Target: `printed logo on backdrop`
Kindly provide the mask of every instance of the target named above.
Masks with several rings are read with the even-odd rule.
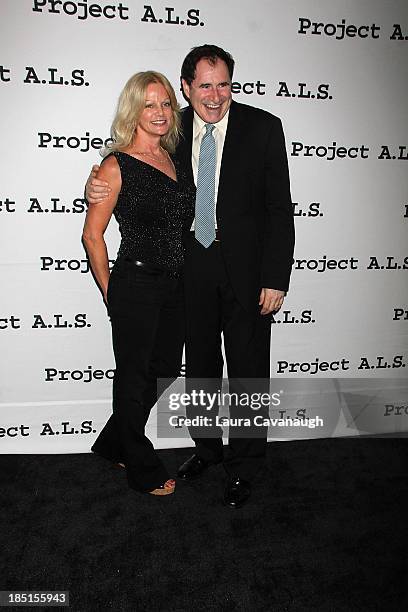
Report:
[[[88,87],[90,84],[86,78],[84,69],[74,69],[62,72],[59,68],[51,67],[39,69],[32,66],[25,66],[25,74],[20,76],[22,83],[27,84],[36,85],[66,86],[79,87],[84,86]],[[0,66],[0,82],[10,82],[14,76],[11,73],[11,68],[5,68],[4,66]]]
[[[360,265],[359,259],[353,256],[352,257],[336,259],[337,258],[330,258],[325,254],[319,259],[309,258],[311,259],[294,259],[293,270],[307,270],[322,273],[339,270],[355,270],[359,269]],[[368,257],[368,261],[365,266],[366,270],[408,270],[408,255],[402,259],[391,256],[378,257],[373,255]],[[364,269],[364,263],[361,265]]]
[[[304,82],[298,82],[295,86],[290,85],[285,81],[279,81],[277,85],[274,84],[275,96],[280,97],[303,99],[332,100],[333,96],[329,92],[330,85],[321,83],[313,87]],[[255,94],[261,96],[265,95],[267,84],[258,80],[256,81],[246,81],[248,82],[233,81],[231,85],[231,90],[233,94],[243,94],[250,95]]]
[[[29,203],[24,204],[26,213],[40,213],[59,214],[64,213],[81,214],[86,212],[87,207],[85,198],[75,198],[70,204],[62,203],[61,198],[56,197],[52,197],[47,201],[40,200],[35,197],[29,197]],[[0,212],[12,213],[16,213],[16,201],[7,197],[3,200],[0,200]]]
[[[84,420],[78,425],[74,425],[69,421],[63,421],[58,423],[53,423],[45,422],[38,426],[33,426],[21,424],[15,425],[9,425],[5,427],[0,427],[0,438],[4,438],[29,437],[30,435],[34,435],[31,431],[31,426],[39,436],[70,435],[84,435],[97,432],[93,428],[93,424],[92,420]]]
[[[95,368],[90,364],[87,368],[70,370],[70,369],[63,370],[52,367],[48,367],[44,369],[45,374],[44,381],[49,382],[73,381],[86,384],[93,383],[96,381],[107,380],[113,380],[115,369],[103,369]]]
[[[40,202],[36,197],[32,197],[29,199],[30,203],[27,209],[27,212],[32,213],[55,213],[57,214],[66,213],[78,214],[86,212],[87,207],[85,198],[75,198],[70,205],[61,203],[61,199],[56,197],[51,197],[49,203]]]
[[[78,1],[68,0],[64,1],[56,0],[33,0],[32,7],[32,11],[36,13],[46,13],[66,17],[73,17],[79,20],[102,19],[127,21],[131,16],[143,23],[177,26],[205,26],[204,22],[200,19],[200,9],[194,8],[187,8],[169,7],[159,8],[154,5],[138,3],[137,10],[133,5],[134,15],[130,15],[130,8],[121,2],[97,3],[86,0]]]
[[[80,152],[89,152],[91,149],[98,150],[114,141],[111,137],[104,139],[97,137],[91,137],[90,132],[86,131],[84,136],[78,136],[72,135],[68,136],[64,135],[53,135],[47,132],[38,132],[38,148],[44,148],[63,149],[65,148],[77,150]]]
[[[298,20],[298,28],[297,33],[303,35],[312,35],[330,38],[340,41],[354,38],[375,40],[380,38],[381,32],[381,26],[374,23],[367,25],[358,25],[348,22],[344,17],[338,24],[313,21],[307,17],[300,17]],[[408,40],[408,29],[398,23],[394,23],[391,27],[387,26],[390,40]]]
[[[332,100],[333,96],[329,92],[330,85],[321,83],[312,88],[306,82],[298,82],[294,87],[288,85],[286,81],[279,81],[279,88],[275,95],[279,97],[302,99]]]
[[[406,357],[403,355],[386,356],[382,355],[370,356],[364,355],[353,360],[351,357],[336,357],[332,359],[325,360],[320,357],[315,357],[313,360],[301,362],[290,362],[286,360],[280,360],[276,361],[276,366],[275,373],[285,376],[295,374],[302,375],[315,376],[317,379],[321,374],[326,373],[330,376],[334,372],[338,375],[342,372],[356,371],[360,377],[363,373],[367,376],[369,372],[377,373],[386,370],[392,370],[396,372],[406,367]]]
[[[32,5],[32,11],[36,13],[46,13],[56,15],[74,17],[80,20],[86,20],[90,18],[113,20],[111,19],[129,20],[128,16],[129,8],[121,2],[117,3],[100,4],[86,0],[77,1],[69,0],[64,1],[58,0],[33,0]]]
[[[330,85],[321,83],[313,87],[304,82],[299,82],[292,87],[285,81],[280,81],[274,85],[275,96],[281,97],[301,99],[332,100],[333,96],[329,92]],[[267,84],[258,79],[250,81],[233,81],[231,84],[231,90],[232,94],[240,94],[264,96],[267,92]]]
[[[259,80],[251,82],[245,82],[233,81],[231,84],[231,92],[234,94],[241,94],[241,93],[249,95],[256,93],[258,95],[265,95],[265,90],[266,84]]]
[[[281,310],[276,314],[274,314],[272,323],[277,324],[296,325],[301,324],[312,324],[316,323],[316,319],[314,317],[312,309],[304,309],[299,312],[288,309]]]
[[[205,26],[204,22],[200,20],[200,10],[195,8],[184,9],[183,11],[179,11],[174,7],[166,7],[163,9],[157,9],[152,5],[144,5],[144,13],[140,21],[146,23],[148,23],[183,26]]]
[[[291,157],[297,157],[316,158],[325,159],[329,161],[346,158],[351,159],[370,159],[370,147],[365,145],[354,145],[349,147],[337,145],[337,141],[333,141],[331,145],[310,145],[296,141],[292,141]],[[383,160],[408,160],[408,146],[404,145],[379,145],[379,149],[376,154],[378,159]]]
[[[46,68],[46,78],[44,78],[45,75],[40,75],[39,70],[31,66],[28,67],[26,67],[26,75],[22,83],[34,84],[76,86],[76,87],[83,86],[89,86],[90,83],[85,79],[85,69],[73,69],[68,77],[59,74],[59,68]]]
[[[83,274],[90,272],[90,264],[88,259],[64,259],[56,258],[49,256],[40,256],[40,263],[41,261],[40,271],[66,271],[79,272]],[[110,270],[114,266],[115,260],[109,259],[109,264]]]
[[[44,315],[38,314],[33,314],[30,322],[24,322],[21,317],[14,315],[0,318],[0,330],[13,329],[20,329],[24,327],[30,327],[33,329],[39,329],[43,330],[50,329],[69,329],[67,328],[80,329],[89,328],[93,326],[88,321],[88,315],[85,313],[78,313],[74,314],[70,317],[66,317],[62,314],[55,314]]]
[[[48,367],[44,368],[44,381],[53,383],[66,382],[77,382],[81,384],[97,383],[99,381],[113,380],[115,371],[115,368],[100,369],[102,368],[96,368],[92,365],[88,365],[86,368],[80,369],[60,369],[53,367]],[[179,375],[184,376],[184,367]]]
[[[63,421],[57,424],[52,424],[48,422],[42,424],[39,434],[41,436],[68,435],[70,436],[75,435],[81,435],[93,433],[93,434],[97,432],[93,428],[93,424],[92,420],[84,420],[78,425],[74,425],[69,421]]]
[[[307,205],[305,209],[303,204],[302,206],[298,202],[293,202],[293,213],[294,217],[303,217],[315,219],[319,217],[323,217],[324,213],[320,210],[321,202],[313,202]]]

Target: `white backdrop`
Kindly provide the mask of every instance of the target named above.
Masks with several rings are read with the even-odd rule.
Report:
[[[0,76],[2,153],[0,198],[2,294],[0,308],[0,331],[2,343],[0,453],[86,452],[110,412],[111,382],[114,365],[107,312],[90,274],[81,241],[85,209],[83,189],[91,164],[101,159],[97,153],[109,131],[119,92],[131,74],[151,68],[165,73],[177,89],[181,62],[192,46],[212,42],[230,51],[236,60],[234,82],[235,100],[266,109],[282,118],[286,136],[296,220],[297,240],[291,290],[273,328],[271,360],[273,376],[317,380],[336,377],[354,379],[363,396],[374,379],[399,379],[399,391],[383,397],[368,420],[356,421],[358,411],[344,406],[334,434],[408,431],[406,374],[408,326],[407,271],[408,196],[407,191],[408,130],[407,77],[408,8],[405,0],[292,0],[283,4],[279,0],[171,2],[106,1],[1,0]],[[119,237],[114,220],[106,233],[111,259],[115,258]],[[155,440],[154,414],[148,428],[158,447],[189,444],[189,440]]]

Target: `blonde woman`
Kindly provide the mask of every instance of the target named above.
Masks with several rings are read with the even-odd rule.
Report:
[[[175,378],[179,376],[184,338],[184,308],[182,271],[184,252],[182,234],[190,228],[194,215],[194,187],[173,156],[179,135],[179,110],[174,91],[166,77],[157,72],[149,71],[135,74],[129,79],[120,96],[116,115],[112,125],[113,144],[109,147],[98,173],[98,178],[110,183],[109,195],[101,202],[89,206],[83,232],[83,240],[89,256],[92,270],[106,302],[111,320],[116,369],[113,385],[113,413],[91,449],[96,453],[125,467],[130,488],[160,496],[174,493],[175,485],[145,434],[145,426],[151,410],[157,399],[157,378]],[[122,238],[115,265],[110,274],[104,234],[113,213],[117,220]]]

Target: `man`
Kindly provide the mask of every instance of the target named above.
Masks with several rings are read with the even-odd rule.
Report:
[[[210,389],[222,378],[223,362],[221,347],[221,334],[223,339],[229,379],[270,379],[270,338],[272,314],[280,309],[289,285],[294,243],[294,228],[285,142],[280,120],[266,111],[234,102],[231,95],[234,61],[230,54],[213,44],[193,48],[182,63],[181,78],[183,91],[190,104],[182,116],[182,137],[176,153],[197,186],[196,216],[193,230],[186,241],[185,278],[187,331],[186,336],[186,379],[206,379]],[[265,464],[266,434],[256,437],[234,437],[230,432],[228,453],[223,453],[222,432],[219,428],[209,436],[192,433],[197,452],[179,468],[178,477],[187,480],[200,476],[209,465],[223,462],[228,475],[223,503],[236,509],[250,498],[251,483]],[[89,197],[98,196],[98,182],[93,179],[94,189],[86,191]]]

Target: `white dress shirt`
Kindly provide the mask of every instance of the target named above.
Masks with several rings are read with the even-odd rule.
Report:
[[[213,130],[213,134],[216,145],[216,165],[215,188],[215,205],[217,201],[220,172],[222,156],[229,115],[229,109],[222,119],[218,123],[214,123],[215,129]],[[197,183],[197,179],[199,156],[201,142],[206,130],[205,127],[206,123],[194,111],[193,128],[192,151],[192,166],[195,185]],[[214,208],[215,222],[215,227],[217,227],[216,214]],[[194,229],[194,221],[192,227],[191,229]]]

